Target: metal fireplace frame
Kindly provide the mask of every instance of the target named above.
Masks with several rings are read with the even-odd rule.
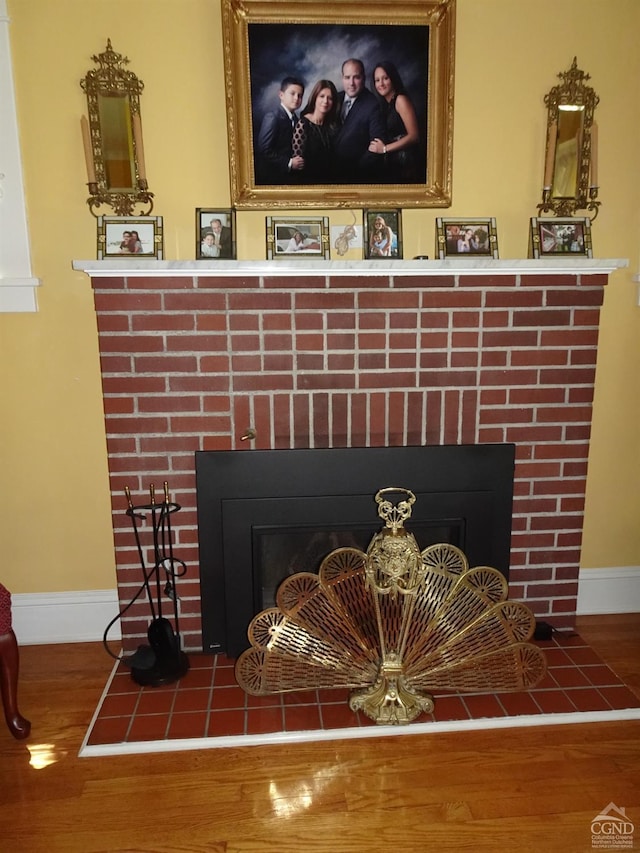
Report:
[[[246,629],[252,617],[262,608],[255,594],[255,528],[273,529],[275,525],[308,527],[333,525],[343,529],[350,524],[379,528],[374,499],[377,490],[390,486],[409,488],[418,497],[412,523],[416,528],[426,525],[455,530],[456,545],[465,551],[471,565],[488,565],[509,576],[515,444],[482,444],[405,447],[337,448],[281,450],[196,451],[196,465],[203,644],[204,652],[225,652],[234,658],[247,646]],[[432,542],[419,542],[422,548]]]

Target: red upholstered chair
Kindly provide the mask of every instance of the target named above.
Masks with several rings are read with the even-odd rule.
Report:
[[[25,738],[29,735],[31,726],[30,722],[20,715],[17,705],[17,693],[19,666],[19,652],[16,637],[12,627],[11,597],[9,591],[0,583],[0,688],[6,721],[12,735],[19,739]]]

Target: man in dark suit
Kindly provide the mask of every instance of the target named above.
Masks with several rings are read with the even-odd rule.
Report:
[[[293,77],[287,77],[282,80],[279,93],[280,105],[276,111],[267,112],[263,118],[258,137],[255,155],[256,184],[276,184],[289,183],[294,180],[297,172],[304,167],[303,157],[292,157],[292,142],[293,130],[298,119],[297,112],[302,103],[304,87],[301,81]]]
[[[384,139],[385,128],[376,96],[365,87],[365,71],[363,61],[352,58],[345,61],[342,66],[342,79],[344,91],[339,95],[339,112],[342,124],[337,136],[335,147],[338,171],[341,180],[353,183],[376,180],[383,164],[383,158],[369,151],[369,144],[374,138]]]
[[[202,230],[201,235],[202,241],[208,234],[212,234],[214,238],[213,246],[218,250],[210,256],[226,259],[232,259],[232,239],[231,230],[228,226],[223,226],[221,219],[215,218],[210,220],[210,225]]]

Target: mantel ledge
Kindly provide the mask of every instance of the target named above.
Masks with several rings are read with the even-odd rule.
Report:
[[[501,275],[553,275],[565,273],[573,275],[586,275],[607,274],[629,265],[628,259],[594,259],[581,257],[576,258],[514,259],[465,258],[437,260],[398,260],[324,261],[313,259],[238,261],[234,260],[212,261],[139,259],[72,260],[72,269],[84,272],[92,278],[111,277],[172,276],[206,277],[221,276],[299,276],[303,275],[322,276],[407,276],[411,275],[434,276],[467,274],[492,276]]]

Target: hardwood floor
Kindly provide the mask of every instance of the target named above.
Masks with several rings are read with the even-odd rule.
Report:
[[[76,756],[112,664],[99,643],[21,648],[20,707],[34,725],[28,741],[14,741],[5,727],[0,727],[0,851],[33,853],[168,852],[247,853],[365,853],[387,849],[413,853],[494,853],[498,851],[578,853],[592,850],[591,820],[611,802],[626,810],[628,820],[635,824],[635,849],[640,848],[640,721],[492,730],[290,745],[80,759]],[[583,617],[578,622],[579,633],[640,696],[640,613],[627,616]]]

